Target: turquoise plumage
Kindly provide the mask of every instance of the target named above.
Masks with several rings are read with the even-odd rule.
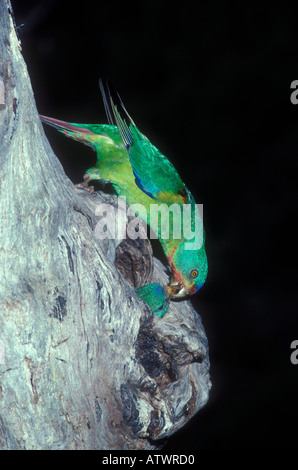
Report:
[[[54,127],[67,136],[91,146],[97,152],[97,161],[94,167],[86,171],[85,182],[98,179],[112,183],[118,196],[126,196],[127,205],[140,204],[146,209],[144,219],[158,237],[168,261],[172,276],[168,285],[150,284],[136,289],[138,296],[146,302],[157,316],[162,317],[166,313],[170,301],[193,294],[201,288],[206,279],[208,268],[205,246],[205,234],[200,213],[192,195],[183,182],[172,164],[139,130],[127,112],[119,96],[106,82],[100,81],[100,87],[109,124],[85,124],[69,123],[41,115],[42,121]],[[166,209],[167,218],[153,217],[153,212],[159,208]]]

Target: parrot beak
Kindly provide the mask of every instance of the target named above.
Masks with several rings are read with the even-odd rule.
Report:
[[[185,285],[174,278],[172,278],[170,282],[169,286],[166,287],[168,291],[169,298],[171,299],[182,298],[190,294],[191,290],[186,287]]]

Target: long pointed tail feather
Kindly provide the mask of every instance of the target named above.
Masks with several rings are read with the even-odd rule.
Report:
[[[49,125],[59,130],[68,130],[76,132],[79,130],[83,131],[85,133],[93,134],[93,132],[86,128],[80,127],[80,125],[78,124],[71,123],[61,120],[49,117],[43,115],[39,115],[42,122],[44,122]]]
[[[85,127],[82,127],[82,125],[68,122],[54,118],[48,117],[43,115],[39,115],[42,122],[43,122],[53,127],[65,135],[77,141],[83,142],[87,145],[91,145],[93,148],[93,144],[88,137],[90,135],[95,135],[92,131]]]

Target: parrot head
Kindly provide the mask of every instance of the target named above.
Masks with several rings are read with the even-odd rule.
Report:
[[[172,299],[179,299],[196,293],[204,284],[207,276],[208,268],[207,256],[203,245],[199,250],[185,250],[184,244],[180,244],[169,259],[172,272],[172,278],[167,288],[169,297]]]

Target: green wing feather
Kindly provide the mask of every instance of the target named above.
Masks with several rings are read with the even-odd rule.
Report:
[[[125,146],[128,153],[136,184],[143,192],[159,202],[168,204],[177,203],[181,204],[185,202],[187,197],[187,192],[185,186],[177,172],[172,164],[137,128],[127,112],[118,94],[111,89],[107,82],[100,81],[100,87],[102,94],[105,107],[110,123],[116,123]]]
[[[153,284],[148,284],[140,287],[136,289],[136,292],[139,298],[140,298],[148,304],[154,314],[161,318],[164,316],[168,309],[170,298],[166,295],[165,290],[163,286],[157,283],[151,283]]]

